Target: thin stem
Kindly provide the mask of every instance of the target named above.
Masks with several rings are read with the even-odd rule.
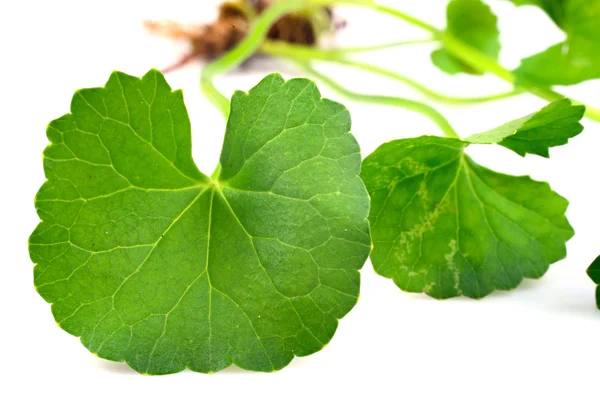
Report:
[[[229,101],[215,86],[213,80],[215,76],[224,74],[238,66],[250,57],[257,51],[267,35],[272,25],[279,19],[286,14],[295,12],[309,8],[330,6],[341,3],[345,4],[362,5],[366,5],[371,4],[371,0],[287,0],[275,2],[259,16],[254,21],[251,31],[241,43],[231,51],[216,61],[208,65],[202,70],[200,82],[201,89],[204,94],[223,115],[226,119],[229,114],[230,105]]]
[[[347,54],[369,52],[373,52],[387,49],[392,48],[412,45],[423,44],[438,43],[437,39],[430,38],[426,39],[418,39],[385,43],[376,45],[366,46],[327,49],[325,50],[336,56],[341,57]],[[286,42],[280,42],[286,44]],[[302,45],[298,45],[299,47]]]
[[[351,91],[347,89],[326,75],[322,74],[312,67],[309,63],[296,60],[293,60],[297,65],[308,73],[314,76],[328,86],[342,95],[352,100],[374,104],[399,107],[419,113],[427,117],[431,120],[441,129],[445,136],[452,138],[460,138],[444,116],[436,110],[430,106],[421,102],[398,97],[369,95],[362,94]]]
[[[390,15],[397,18],[401,19],[410,24],[420,28],[429,32],[435,37],[438,37],[441,33],[441,31],[435,27],[423,21],[404,13],[400,11],[386,6],[371,3],[364,6],[371,8],[379,12]],[[342,4],[345,1],[341,1]]]
[[[221,164],[219,163],[211,175],[211,179],[216,180],[218,179],[221,169]]]
[[[229,100],[216,88],[213,82],[214,77],[225,73],[237,67],[256,52],[265,38],[270,28],[279,18],[288,13],[299,10],[307,6],[307,0],[289,0],[285,2],[276,2],[255,20],[253,28],[248,35],[238,46],[218,60],[208,65],[202,70],[200,82],[201,89],[204,94],[227,119],[230,107]]]
[[[462,98],[445,95],[437,92],[412,79],[395,72],[365,63],[344,58],[344,54],[348,53],[348,49],[321,49],[300,45],[296,45],[280,42],[271,42],[267,41],[261,46],[261,50],[265,53],[271,56],[278,56],[301,61],[307,62],[311,60],[319,60],[336,63],[366,71],[393,79],[403,83],[420,92],[427,97],[435,101],[453,104],[458,104],[481,103],[515,96],[523,92],[522,90],[517,90],[486,96],[467,98]]]
[[[227,118],[229,111],[229,100],[217,90],[212,80],[217,75],[225,73],[239,65],[253,54],[260,46],[272,25],[283,15],[307,8],[328,6],[343,4],[362,6],[400,19],[424,30],[443,43],[445,48],[452,54],[476,70],[483,72],[489,72],[514,85],[516,81],[515,74],[503,67],[496,61],[449,34],[438,29],[427,23],[393,8],[376,4],[369,0],[288,0],[284,2],[276,2],[257,18],[249,35],[233,50],[220,59],[205,67],[201,76],[201,89],[206,96]],[[523,83],[519,82],[519,86],[531,93],[549,101],[559,100],[565,96],[548,88],[539,86],[532,83]],[[600,122],[600,110],[586,105],[586,116],[591,119]],[[573,100],[579,104],[583,103]]]
[[[332,60],[334,62],[367,71],[396,80],[420,92],[427,97],[435,101],[453,104],[466,104],[487,102],[515,96],[521,94],[523,90],[516,90],[484,96],[462,98],[447,95],[437,92],[410,78],[386,69],[361,62],[346,60]]]
[[[449,33],[444,33],[441,37],[441,41],[445,49],[452,54],[471,66],[479,72],[489,72],[512,84],[515,84],[515,77],[513,73],[500,65],[496,60],[486,55],[472,47],[457,39]]]
[[[497,61],[473,48],[446,32],[441,31],[429,24],[399,11],[388,7],[371,4],[366,6],[395,17],[427,31],[440,40],[447,51],[480,72],[489,72],[514,85],[516,82],[516,78],[514,74],[499,64]],[[539,86],[531,82],[519,82],[519,86],[530,93],[535,95],[548,101],[554,101],[567,97],[562,94],[545,87]],[[586,106],[586,117],[593,120],[600,122],[600,109],[589,106],[573,99],[574,103],[581,104]]]
[[[497,61],[476,50],[449,34],[444,33],[442,40],[447,51],[476,69],[482,72],[490,72],[504,80],[512,84],[516,84],[516,76],[510,71],[501,66]],[[530,82],[519,82],[519,86],[532,94],[549,101],[555,101],[567,97],[546,87],[542,87]],[[586,105],[586,117],[596,121],[600,122],[600,109],[595,108],[584,104],[574,99],[573,103]]]

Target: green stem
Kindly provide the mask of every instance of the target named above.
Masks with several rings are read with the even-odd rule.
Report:
[[[471,97],[457,97],[451,96],[437,92],[410,78],[386,69],[361,62],[346,60],[331,60],[334,62],[363,70],[393,79],[402,83],[420,92],[427,97],[435,101],[452,104],[466,104],[488,102],[511,97],[521,94],[523,90],[514,90],[485,96]]]
[[[287,0],[275,2],[260,15],[255,20],[249,34],[239,45],[219,59],[209,64],[202,71],[200,81],[201,89],[203,93],[223,115],[226,119],[229,114],[230,105],[229,101],[215,86],[213,80],[215,76],[224,74],[235,68],[249,58],[257,51],[267,35],[272,25],[284,15],[309,8],[331,6],[340,3],[358,5],[367,5],[371,4],[371,0]]]
[[[384,105],[404,108],[421,114],[427,117],[431,120],[441,129],[445,136],[452,138],[460,138],[444,116],[436,110],[430,106],[421,102],[397,97],[371,95],[367,95],[354,92],[347,89],[329,77],[319,72],[315,69],[307,62],[293,60],[297,65],[308,73],[312,75],[343,96],[356,101],[380,105]]]
[[[219,176],[221,169],[221,164],[219,163],[216,168],[211,175],[211,179],[213,180],[217,180]]]
[[[482,72],[489,72],[514,85],[516,82],[516,77],[512,72],[503,67],[495,60],[476,50],[449,34],[445,33],[442,37],[442,41],[446,50],[458,58],[472,66],[474,68]],[[530,93],[551,102],[567,97],[562,94],[545,87],[538,86],[530,82],[520,82],[519,86]],[[596,121],[600,122],[600,109],[595,108],[584,104],[574,99],[574,103],[581,104],[586,106],[586,117]]]
[[[460,104],[479,103],[511,97],[523,92],[518,90],[486,96],[467,98],[459,98],[442,94],[430,89],[422,84],[398,73],[365,63],[344,58],[349,49],[320,49],[307,46],[289,44],[282,42],[271,42],[267,41],[261,46],[261,50],[265,53],[271,56],[277,56],[299,61],[308,62],[312,60],[319,60],[336,63],[366,71],[396,80],[420,92],[430,99],[440,102],[455,104]]]
[[[396,9],[389,7],[372,3],[370,3],[365,5],[366,7],[374,9],[376,11],[393,16],[393,17],[401,19],[410,24],[418,27],[429,32],[435,37],[439,37],[442,33],[439,29],[423,21],[402,12]],[[343,0],[339,3],[343,3],[346,1]]]
[[[348,54],[355,53],[372,52],[398,47],[412,45],[434,43],[438,43],[437,39],[430,38],[428,39],[417,39],[413,40],[399,41],[368,46],[349,47],[338,49],[340,48],[325,49],[333,56],[341,57]],[[278,43],[289,44],[286,42],[275,42]],[[299,47],[308,47],[306,46],[296,45]],[[312,49],[317,49],[313,47],[309,47]]]
[[[472,67],[476,70],[483,73],[487,72],[491,73],[504,80],[514,85],[515,81],[515,77],[513,73],[500,65],[496,60],[484,54],[454,37],[448,33],[441,33],[440,39],[444,47],[447,51]]]
[[[427,23],[393,8],[376,4],[369,0],[289,0],[276,2],[257,18],[249,35],[233,50],[220,59],[210,64],[204,68],[201,77],[201,88],[206,97],[227,117],[229,113],[229,100],[214,87],[213,78],[217,75],[226,73],[239,65],[257,51],[267,34],[271,26],[281,17],[286,14],[314,7],[323,7],[342,4],[363,6],[405,21],[428,32],[435,38],[442,42],[449,52],[478,71],[491,73],[514,85],[516,78],[512,72],[503,67],[495,60],[487,56],[447,33],[442,31]],[[538,86],[532,83],[519,84],[525,90],[548,101],[564,98],[565,96],[548,88]],[[586,116],[591,119],[600,122],[600,110],[586,105]]]
[[[301,58],[306,60],[311,59],[316,59],[328,61],[332,61],[336,59],[344,59],[347,55],[352,53],[369,52],[410,44],[425,43],[438,43],[429,39],[420,40],[397,42],[390,43],[371,46],[340,48],[336,48],[324,49],[316,47],[296,44],[280,41],[273,41],[267,40],[261,46],[261,51],[269,55],[296,57]]]
[[[373,4],[375,3],[365,4],[366,7],[390,15],[422,29],[428,32],[441,41],[446,49],[453,55],[477,70],[491,73],[508,82],[514,85],[516,81],[516,77],[513,73],[502,66],[495,60],[489,57],[454,37],[448,33],[444,32],[429,24],[416,18],[389,7]],[[554,101],[567,97],[546,87],[541,87],[533,83],[519,84],[525,90],[535,95],[548,101]],[[589,106],[573,99],[575,103],[586,105],[586,117],[596,121],[600,122],[600,109]],[[341,0],[339,2],[341,5],[347,1]]]
[[[227,119],[230,107],[229,100],[216,88],[213,82],[214,77],[218,75],[224,74],[238,66],[255,53],[265,38],[269,30],[274,23],[285,14],[299,10],[307,6],[307,0],[289,0],[285,2],[276,2],[270,7],[254,21],[253,28],[245,39],[236,47],[231,51],[216,61],[207,65],[202,71],[200,81],[201,89],[204,94]]]
[[[516,77],[512,72],[500,65],[497,61],[473,48],[446,32],[443,32],[432,26],[420,20],[396,10],[383,6],[373,5],[366,6],[398,18],[427,31],[440,40],[447,51],[462,61],[468,64],[473,68],[481,72],[489,72],[514,85],[516,82]],[[532,94],[549,101],[554,101],[567,97],[562,94],[545,87],[541,87],[529,82],[524,83],[520,83],[520,87]],[[595,108],[573,99],[574,103],[581,104],[586,106],[586,117],[596,121],[600,122],[600,109]]]

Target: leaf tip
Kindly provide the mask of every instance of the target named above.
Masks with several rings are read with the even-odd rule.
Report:
[[[588,275],[596,284],[600,284],[600,256],[598,256],[590,265],[586,271]]]

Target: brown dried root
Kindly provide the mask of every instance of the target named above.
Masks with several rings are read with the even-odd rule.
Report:
[[[174,64],[164,69],[164,74],[179,68],[196,58],[211,60],[219,57],[232,49],[243,40],[249,31],[251,22],[254,17],[264,11],[270,5],[272,0],[239,0],[224,2],[220,7],[217,21],[211,24],[193,27],[187,27],[174,21],[145,22],[145,27],[154,34],[173,39],[183,39],[189,41],[192,48],[190,52]],[[319,34],[332,25],[332,13],[330,9],[323,9],[310,14],[306,13],[290,14],[283,17],[273,25],[267,36],[271,40],[279,40],[296,44],[315,46]],[[316,19],[315,15],[321,17]]]

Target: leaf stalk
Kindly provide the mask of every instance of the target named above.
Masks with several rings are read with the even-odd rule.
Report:
[[[440,30],[426,22],[393,8],[377,4],[369,0],[290,0],[283,2],[276,2],[263,13],[254,20],[253,27],[248,35],[238,46],[218,60],[206,66],[201,73],[200,85],[203,93],[227,119],[230,106],[229,101],[214,85],[214,77],[228,72],[241,64],[262,47],[263,51],[284,55],[284,47],[275,48],[264,41],[271,26],[283,15],[312,7],[322,7],[345,4],[365,7],[399,19],[428,32],[434,40],[443,44],[447,51],[476,70],[485,73],[491,73],[511,84],[516,85],[516,76],[492,58],[487,56],[446,32]],[[515,91],[480,98],[458,99],[438,93],[407,77],[378,67],[342,58],[347,53],[381,49],[392,45],[381,45],[370,48],[353,48],[345,51],[310,49],[310,54],[306,49],[293,55],[294,60],[306,63],[310,59],[317,59],[344,64],[348,66],[362,69],[397,80],[408,85],[434,100],[453,103],[468,103],[495,100],[512,96],[523,90],[549,101],[553,101],[566,97],[546,87],[542,87],[529,82],[520,82]],[[600,122],[600,109],[586,105],[586,117]],[[293,56],[285,52],[288,59]],[[578,104],[584,103],[573,100]]]
[[[266,41],[261,47],[262,51],[269,56],[286,58],[292,60],[307,62],[313,60],[317,60],[339,64],[390,78],[400,82],[419,92],[430,99],[439,102],[451,104],[466,104],[487,102],[512,97],[523,93],[523,90],[516,89],[510,91],[486,96],[474,97],[457,97],[451,96],[437,92],[410,78],[393,71],[362,62],[348,59],[344,55],[356,52],[356,48],[344,49],[320,49],[312,47],[281,42]],[[378,50],[381,46],[367,47],[359,48],[361,52]]]
[[[445,117],[439,112],[432,107],[424,103],[417,101],[398,97],[362,94],[349,90],[328,76],[321,73],[312,67],[310,63],[294,60],[295,63],[306,72],[312,75],[337,92],[341,95],[351,100],[373,104],[399,107],[422,114],[431,120],[441,129],[445,136],[452,138],[459,138],[459,136]]]

